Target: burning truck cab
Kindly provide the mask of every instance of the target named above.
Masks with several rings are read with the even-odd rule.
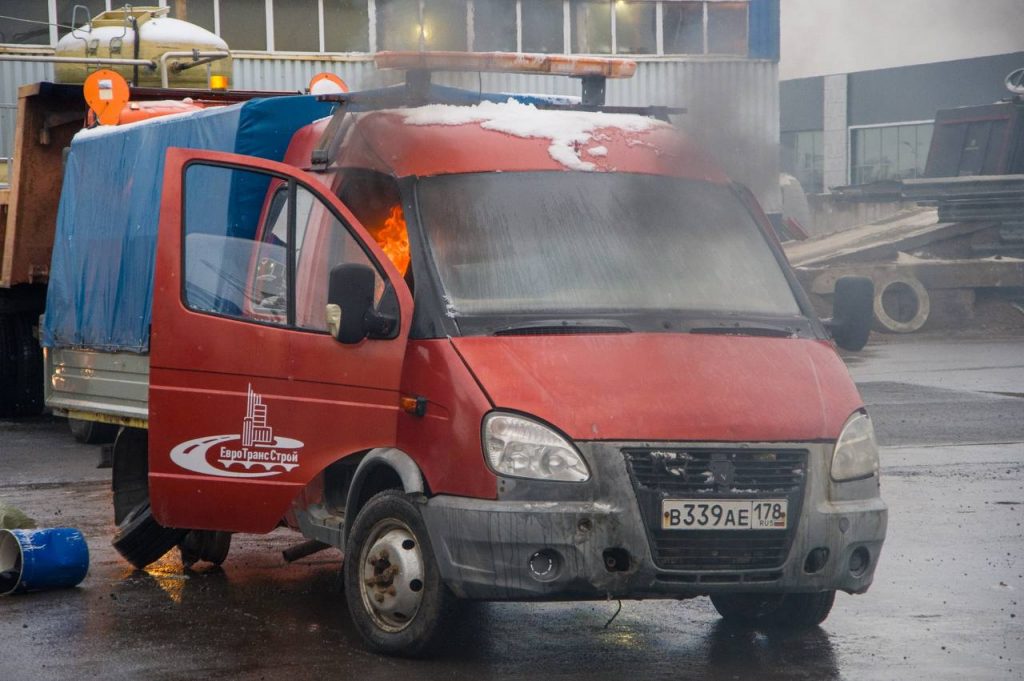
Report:
[[[394,654],[424,653],[443,635],[457,599],[550,600],[709,597],[726,619],[771,626],[815,626],[829,614],[836,591],[863,593],[870,587],[885,535],[887,511],[879,495],[878,455],[870,418],[833,344],[864,345],[872,295],[858,280],[840,284],[834,321],[817,320],[755,200],[669,122],[663,110],[622,110],[595,101],[605,78],[627,75],[629,61],[518,57],[506,69],[543,69],[584,78],[584,101],[468,92],[429,85],[428,68],[483,68],[440,56],[384,54],[381,62],[410,70],[406,87],[333,96],[334,114],[297,130],[281,162],[219,151],[168,150],[155,255],[147,410],[143,465],[129,462],[138,450],[115,446],[115,504],[121,503],[118,548],[137,566],[184,540],[272,530],[283,521],[320,546],[342,549],[346,599],[356,626],[373,649]],[[138,519],[148,521],[149,553],[137,551]]]

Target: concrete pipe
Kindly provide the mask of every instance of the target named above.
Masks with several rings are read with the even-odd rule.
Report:
[[[911,333],[917,331],[926,323],[930,313],[930,298],[927,291],[920,281],[912,277],[897,277],[876,283],[873,308],[875,318],[882,330],[895,333]],[[895,314],[895,317],[886,310],[885,301],[887,293],[890,297],[897,296],[912,303],[910,307],[911,311],[904,315]]]

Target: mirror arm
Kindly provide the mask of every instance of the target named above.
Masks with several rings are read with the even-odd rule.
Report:
[[[398,322],[398,318],[394,315],[379,312],[372,309],[365,314],[364,323],[367,330],[367,337],[374,339],[386,339],[391,337]]]

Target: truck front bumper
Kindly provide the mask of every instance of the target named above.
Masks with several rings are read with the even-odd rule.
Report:
[[[784,560],[777,564],[746,567],[742,559],[731,566],[712,569],[665,569],[656,561],[650,513],[645,520],[638,497],[638,485],[622,451],[637,444],[585,443],[579,445],[593,473],[588,483],[553,483],[501,480],[498,501],[438,495],[426,501],[423,513],[442,577],[458,597],[485,600],[567,600],[617,598],[683,598],[719,592],[814,592],[828,590],[862,593],[870,586],[886,532],[887,508],[878,495],[878,478],[837,485],[830,480],[831,444],[743,445],[752,448],[796,448],[807,452],[806,480],[798,510],[790,503],[790,535]],[[678,444],[651,443],[649,447],[680,448]],[[715,554],[714,543],[703,548]]]

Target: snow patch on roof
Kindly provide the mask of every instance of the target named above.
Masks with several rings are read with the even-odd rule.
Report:
[[[586,151],[590,156],[599,157],[605,157],[608,155],[608,151],[607,147],[603,146],[598,146],[590,148]]]
[[[579,150],[590,141],[597,130],[613,128],[628,132],[642,132],[668,124],[639,115],[568,111],[548,111],[510,99],[504,103],[482,102],[474,106],[430,105],[401,111],[407,124],[420,126],[435,125],[451,126],[478,123],[484,129],[501,132],[522,138],[550,139],[549,154],[554,160],[573,170],[591,171],[596,169],[596,164],[580,159]],[[592,156],[602,156],[600,148],[607,154],[607,147],[594,147],[599,153],[590,152]]]

